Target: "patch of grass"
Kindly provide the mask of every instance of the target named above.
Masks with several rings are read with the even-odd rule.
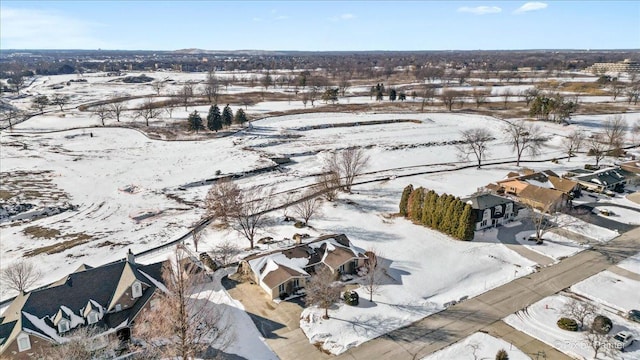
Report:
[[[30,236],[38,238],[50,239],[53,238],[60,237],[61,234],[59,230],[47,228],[36,225],[37,226],[30,226],[23,229],[23,233]]]
[[[29,257],[34,256],[45,253],[50,255],[62,252],[72,248],[76,246],[81,245],[88,242],[92,237],[86,234],[82,233],[75,233],[73,234],[65,235],[64,238],[68,238],[70,239],[55,244],[42,247],[38,248],[28,251],[23,254],[24,257]]]
[[[4,190],[0,190],[0,200],[6,201],[16,195],[8,191]]]

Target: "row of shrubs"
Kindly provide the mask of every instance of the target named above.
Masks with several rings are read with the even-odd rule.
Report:
[[[591,329],[596,332],[601,334],[605,334],[609,333],[613,325],[611,319],[605,316],[601,315],[597,315],[592,322]],[[573,319],[562,317],[557,322],[557,326],[563,330],[572,331],[578,331],[579,327],[577,321]]]

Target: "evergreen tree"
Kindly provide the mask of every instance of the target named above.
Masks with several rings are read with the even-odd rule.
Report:
[[[424,198],[424,189],[421,187],[412,192],[410,196],[409,205],[409,215],[411,220],[415,222],[419,222],[421,220],[422,210]]]
[[[399,207],[399,214],[404,217],[408,216],[407,215],[407,208],[409,196],[413,190],[413,185],[409,183],[404,189],[402,193],[402,194]]]
[[[222,129],[222,118],[221,116],[219,107],[216,105],[214,105],[210,107],[209,112],[207,118],[207,126],[210,131],[216,131],[216,132],[221,129]]]
[[[235,116],[235,122],[241,125],[243,125],[246,121],[247,123],[247,118],[245,112],[241,108],[237,110]]]
[[[438,196],[433,190],[429,190],[425,196],[425,199],[423,207],[423,211],[421,220],[421,224],[426,226],[430,226],[431,222],[431,218],[432,218],[436,200]]]
[[[197,132],[200,130],[204,129],[201,117],[200,116],[196,110],[189,115],[188,120],[189,129],[192,131],[196,131]]]
[[[396,99],[397,93],[395,89],[393,88],[391,88],[389,92],[389,100],[391,101],[395,101]]]
[[[437,197],[436,203],[434,208],[434,212],[431,221],[431,225],[429,226],[435,229],[439,229],[439,225],[442,219],[442,209],[446,194],[444,194]]]
[[[458,223],[458,219],[455,215],[455,207],[457,202],[455,199],[451,199],[448,203],[447,208],[445,212],[443,222],[441,227],[443,232],[454,237],[455,235]]]
[[[462,217],[464,209],[465,203],[463,202],[458,198],[455,199],[455,204],[453,213],[452,218],[453,219],[452,223],[452,227],[451,234],[452,236],[457,238],[457,234],[459,227],[459,223],[460,223],[459,219]]]
[[[233,112],[229,106],[229,104],[227,104],[224,108],[222,114],[222,121],[224,125],[228,127],[232,124],[234,116],[233,117]]]
[[[382,91],[378,90],[376,96],[376,100],[379,101],[383,100],[383,95]]]
[[[457,234],[457,238],[464,240],[472,240],[474,236],[474,229],[475,225],[472,218],[472,210],[471,205],[467,204],[466,203],[460,219]]]

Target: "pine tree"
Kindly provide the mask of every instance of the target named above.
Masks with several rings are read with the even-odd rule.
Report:
[[[452,225],[451,236],[456,237],[457,239],[457,234],[459,227],[459,223],[460,223],[459,219],[462,217],[464,209],[465,203],[463,202],[458,198],[456,198],[455,201],[454,211],[452,216],[453,222],[452,220]]]
[[[207,126],[210,131],[216,131],[216,132],[221,129],[222,129],[222,119],[218,105],[214,105],[210,107],[209,112],[207,118]]]
[[[189,115],[188,120],[189,128],[191,131],[195,131],[198,132],[198,131],[203,129],[202,119],[196,110]]]
[[[466,203],[464,209],[460,218],[457,235],[457,238],[464,240],[472,240],[474,236],[474,229],[475,225],[472,218],[472,209],[470,205]]]
[[[450,199],[445,212],[443,221],[442,226],[442,231],[449,235],[454,236],[457,228],[458,223],[458,219],[455,213],[455,208],[457,201],[454,199]]]
[[[233,112],[230,107],[228,103],[224,108],[222,114],[222,121],[224,125],[228,127],[232,124],[234,116],[233,117]]]
[[[399,214],[404,217],[408,216],[407,215],[407,208],[409,196],[413,190],[413,185],[409,183],[404,189],[402,193],[402,194],[399,207]]]
[[[240,108],[240,109],[237,110],[235,116],[235,122],[241,125],[243,125],[247,120],[246,114],[245,114],[244,110]]]
[[[389,92],[389,100],[391,101],[395,101],[396,99],[397,93],[395,89],[393,88],[391,88]]]

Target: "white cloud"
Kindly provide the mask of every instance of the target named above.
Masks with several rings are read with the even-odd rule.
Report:
[[[548,7],[548,4],[541,2],[527,2],[513,12],[517,14],[532,11],[534,11],[544,9]]]
[[[334,16],[330,18],[329,19],[329,20],[334,22],[341,21],[346,21],[354,19],[356,16],[350,13],[345,13],[338,16]]]
[[[274,18],[276,20],[285,20],[289,18],[288,16],[284,15],[280,15]]]
[[[111,48],[115,47],[91,35],[94,29],[101,26],[100,24],[92,23],[69,17],[59,12],[0,7],[0,39],[4,49],[82,49]]]
[[[499,13],[503,10],[499,7],[495,6],[486,6],[468,7],[464,6],[466,7],[461,7],[456,10],[459,12],[463,12],[472,13],[477,15],[481,15],[493,13]]]

